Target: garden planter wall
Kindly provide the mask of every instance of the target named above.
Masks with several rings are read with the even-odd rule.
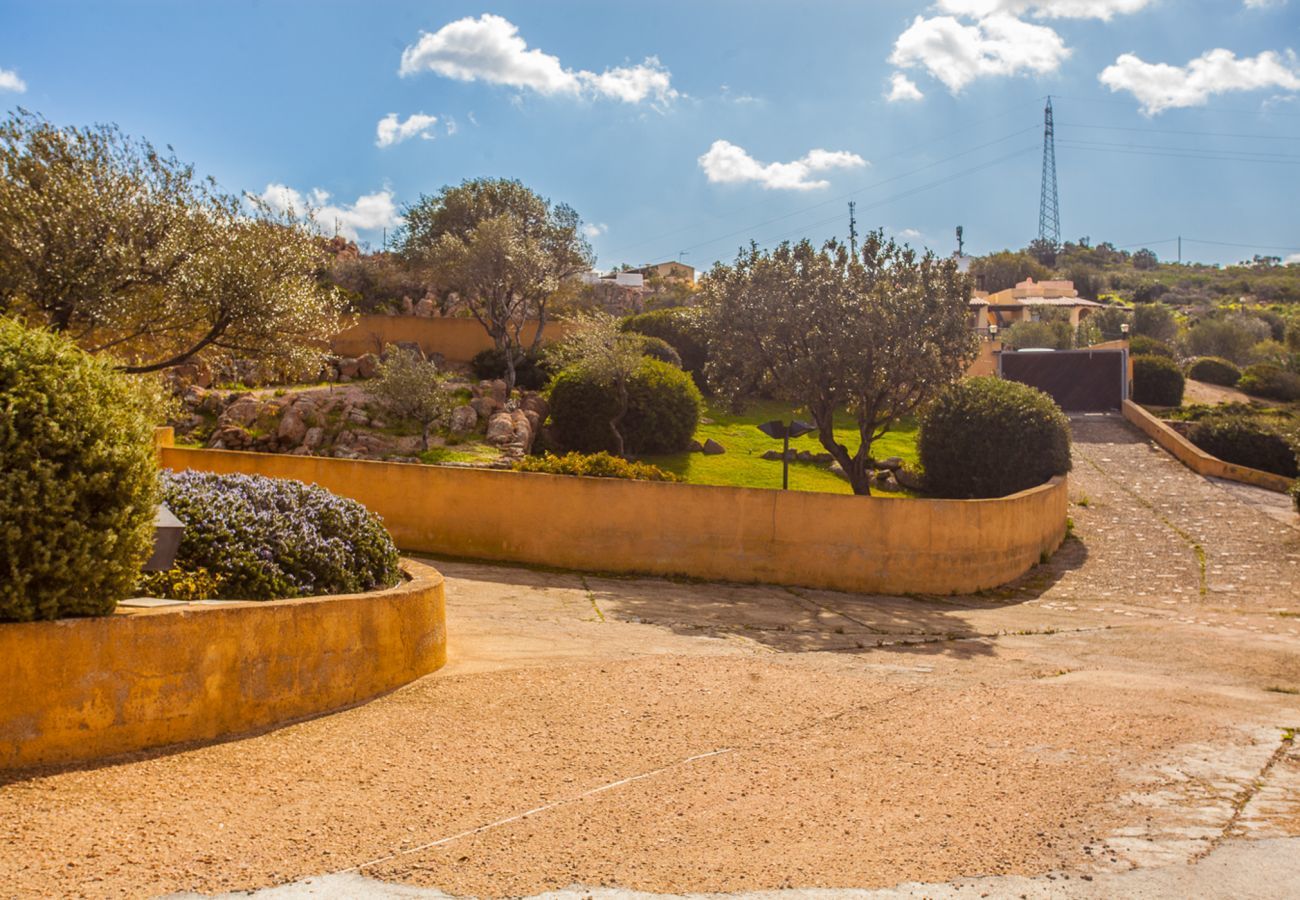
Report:
[[[415,343],[428,355],[438,354],[448,363],[467,364],[480,351],[493,348],[495,344],[475,318],[439,318],[416,316],[377,315],[357,316],[349,327],[330,340],[333,353],[343,356],[359,356],[369,353],[378,353],[386,346],[399,343]],[[565,334],[564,322],[549,321],[543,331],[544,343],[556,340]],[[524,325],[522,333],[523,346],[530,345],[536,330],[536,323]]]
[[[1006,498],[967,501],[854,497],[821,493],[659,483],[314,457],[168,448],[162,450],[162,465],[175,469],[252,473],[313,483],[355,499],[381,516],[398,546],[405,550],[494,561],[520,562],[589,571],[687,576],[715,580],[769,583],[873,593],[957,593],[999,586],[1019,576],[1062,543],[1066,526],[1067,486],[1064,478]]]
[[[272,602],[177,606],[119,612],[107,617],[0,625],[0,771],[39,765],[84,762],[154,747],[233,736],[351,706],[398,687],[441,667],[447,656],[442,575],[426,565],[403,562],[410,579],[387,591]]]
[[[1201,475],[1239,482],[1283,493],[1290,489],[1293,480],[1277,474],[1223,461],[1192,444],[1189,440],[1139,405],[1131,401],[1125,401],[1123,411],[1125,418],[1146,434],[1157,444],[1189,468]]]

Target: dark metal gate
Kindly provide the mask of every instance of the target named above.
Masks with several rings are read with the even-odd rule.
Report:
[[[1062,409],[1068,412],[1106,411],[1120,409],[1127,396],[1127,353],[1123,349],[1105,350],[1040,351],[1003,351],[998,358],[998,372],[1001,377],[1027,384],[1048,393]]]

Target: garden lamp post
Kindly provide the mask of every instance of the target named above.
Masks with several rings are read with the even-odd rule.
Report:
[[[156,509],[154,523],[154,548],[151,556],[142,567],[142,571],[149,572],[164,571],[172,567],[183,533],[184,525],[166,506],[160,504]]]
[[[790,439],[799,437],[815,430],[815,426],[798,420],[793,420],[788,424],[778,420],[773,420],[757,426],[763,433],[775,439],[779,438],[783,440],[782,462],[783,466],[783,477],[782,490],[788,490],[789,446]]]
[[[988,330],[989,335],[991,341],[995,340],[999,330],[997,324],[990,324]]]

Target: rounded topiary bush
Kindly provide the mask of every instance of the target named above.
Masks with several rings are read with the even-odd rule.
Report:
[[[550,372],[546,367],[544,358],[539,355],[528,353],[516,367],[516,387],[527,390],[542,390],[550,380]],[[471,359],[470,366],[473,373],[480,380],[504,379],[507,372],[505,351],[494,348],[488,348],[479,352]]]
[[[660,338],[648,336],[641,336],[642,343],[641,348],[643,354],[649,357],[674,366],[678,368],[682,368],[682,362],[679,354],[669,343]]]
[[[1184,376],[1177,366],[1172,360],[1162,356],[1148,355],[1137,355],[1132,358],[1133,370],[1133,399],[1135,403],[1159,406],[1177,407],[1181,405],[1185,384]]]
[[[628,317],[621,324],[622,330],[662,339],[676,351],[680,360],[680,367],[691,374],[701,388],[705,387],[703,371],[708,358],[707,348],[696,323],[694,312],[687,308],[678,307],[652,311]]]
[[[131,379],[62,337],[0,317],[0,619],[20,621],[112,613],[118,601],[127,595],[152,551],[157,468],[146,401]]]
[[[1173,349],[1169,344],[1143,334],[1134,334],[1129,341],[1129,351],[1132,356],[1160,356],[1173,360],[1176,355]]]
[[[1228,387],[1236,386],[1242,375],[1241,370],[1230,361],[1219,357],[1202,357],[1192,361],[1187,369],[1187,377],[1205,383]]]
[[[1290,477],[1300,475],[1295,451],[1285,438],[1249,420],[1239,417],[1214,417],[1195,422],[1188,430],[1187,437],[1196,446],[1223,461]]]
[[[185,526],[174,567],[184,571],[206,570],[219,584],[217,596],[227,599],[259,600],[366,591],[395,584],[400,576],[397,550],[379,518],[357,502],[337,496],[320,487],[295,481],[240,474],[220,475],[189,471],[163,474],[163,500]]]
[[[702,400],[699,390],[686,372],[666,363],[645,357],[628,385],[628,410],[621,424],[627,454],[662,454],[679,452],[687,447],[698,424]],[[619,404],[615,389],[600,384],[577,372],[567,371],[559,374],[552,382],[550,394],[550,426],[555,439],[563,449],[582,453],[615,452],[615,443],[608,423],[617,415]]]
[[[1300,401],[1300,376],[1274,365],[1266,364],[1254,364],[1245,369],[1237,386],[1240,390],[1251,395],[1283,402],[1291,402]]]
[[[1071,470],[1069,426],[1066,417],[1049,395],[1023,384],[990,376],[967,379],[948,388],[921,415],[918,448],[926,492],[944,498],[981,498],[1003,496],[1033,487]]]

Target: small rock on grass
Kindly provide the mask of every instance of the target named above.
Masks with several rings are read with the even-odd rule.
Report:
[[[725,447],[712,438],[710,438],[703,443],[702,452],[707,455],[718,455],[726,452]]]

